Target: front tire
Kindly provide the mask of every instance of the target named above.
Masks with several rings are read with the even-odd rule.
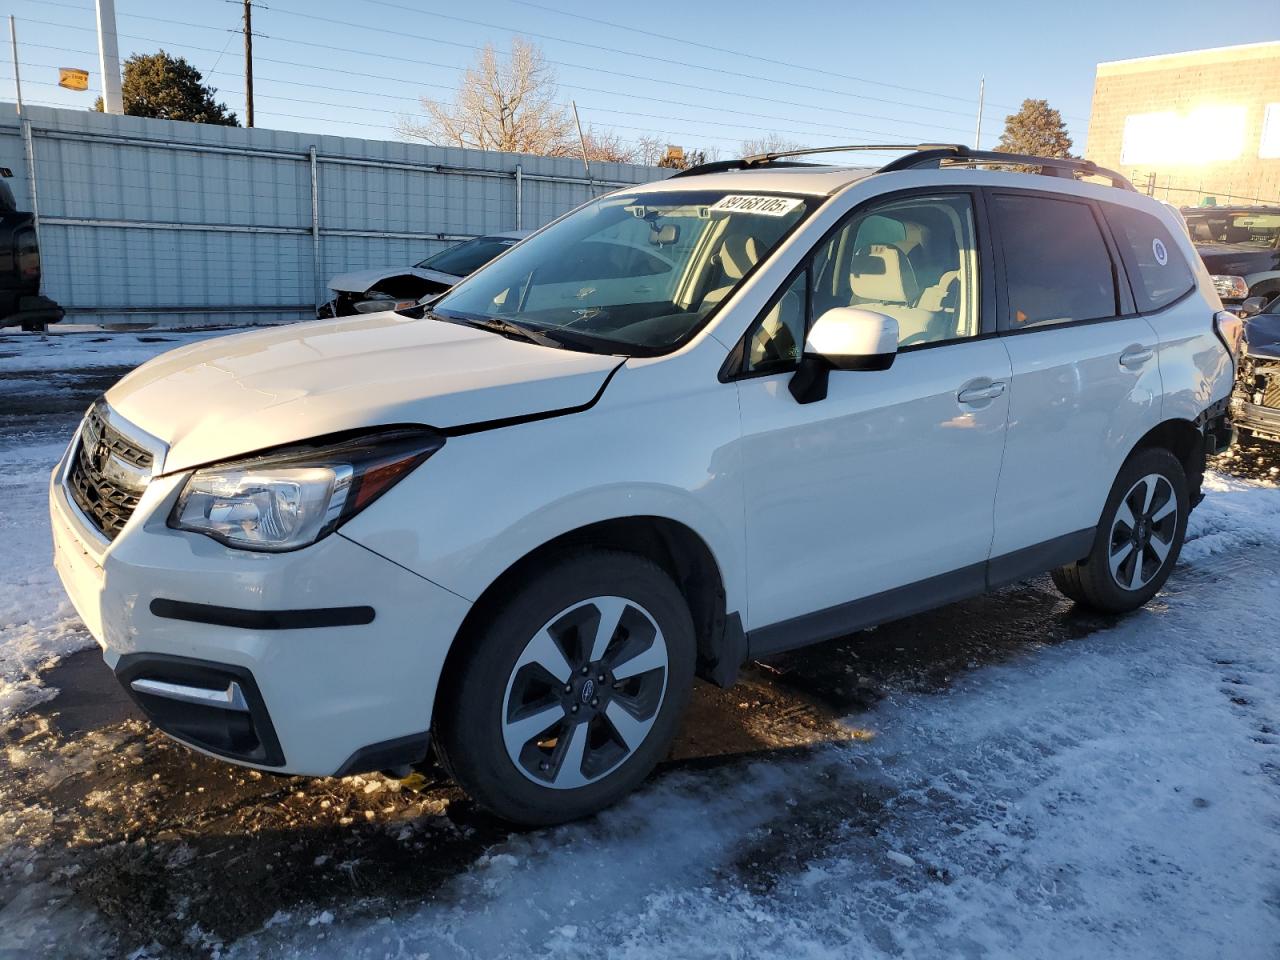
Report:
[[[677,731],[692,688],[696,648],[692,619],[683,595],[664,571],[645,559],[616,551],[587,550],[559,559],[517,588],[504,604],[460,642],[473,645],[447,682],[435,732],[437,749],[447,769],[474,800],[506,820],[527,825],[547,825],[576,819],[603,809],[634,789],[665,755]]]
[[[1167,449],[1147,448],[1134,452],[1119,472],[1103,511],[1090,554],[1083,560],[1052,571],[1052,578],[1062,594],[1080,604],[1106,613],[1123,613],[1137,609],[1149,601],[1165,583],[1175,565],[1183,543],[1190,506],[1185,473],[1179,460]]]

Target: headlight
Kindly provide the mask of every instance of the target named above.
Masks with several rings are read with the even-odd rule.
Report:
[[[1220,297],[1228,299],[1242,299],[1248,296],[1249,290],[1248,284],[1242,276],[1220,275],[1213,275],[1211,278]]]
[[[412,299],[396,300],[388,298],[359,301],[354,304],[355,311],[362,314],[407,309],[416,305],[417,301]]]
[[[294,550],[318,541],[370,504],[442,446],[444,436],[425,428],[399,428],[351,438],[324,438],[197,470],[188,478],[170,516],[169,527],[204,534],[235,548],[276,552]]]

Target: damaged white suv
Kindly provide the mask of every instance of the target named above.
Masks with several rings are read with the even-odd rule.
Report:
[[[135,370],[91,408],[51,480],[57,571],[118,679],[162,731],[201,751],[268,771],[319,775],[407,769],[434,751],[474,799],[511,820],[546,824],[591,813],[636,787],[670,748],[696,675],[728,685],[741,664],[1050,571],[1067,597],[1109,611],[1131,610],[1154,596],[1175,563],[1208,455],[1230,442],[1227,406],[1239,333],[1184,233],[1162,205],[1088,162],[1025,158],[925,147],[878,169],[810,165],[772,155],[710,165],[596,199],[539,231],[426,307],[249,332],[173,351]],[[1014,161],[1040,174],[985,169]]]

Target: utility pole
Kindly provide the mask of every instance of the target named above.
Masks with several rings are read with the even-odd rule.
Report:
[[[589,185],[593,190],[593,185],[591,182],[591,174],[584,134],[583,133],[575,101],[570,100],[577,130],[579,136],[581,153],[585,172]]]
[[[978,107],[977,122],[975,134],[974,147],[975,150],[980,149],[980,141],[982,125],[984,104],[985,86],[985,75],[980,78],[980,85]]]
[[[243,9],[244,54],[245,64],[246,127],[250,128],[254,126],[253,71],[252,54],[252,24],[251,20],[252,0],[244,0]]]
[[[23,104],[21,87],[15,17],[10,14],[9,22],[16,93],[17,112],[22,115],[23,109]]]
[[[99,59],[103,90],[103,109],[106,114],[124,114],[121,86],[121,82],[114,0],[96,0],[96,11],[99,47]]]

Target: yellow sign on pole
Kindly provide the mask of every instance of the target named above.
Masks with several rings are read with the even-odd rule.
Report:
[[[88,83],[89,75],[87,71],[76,68],[59,68],[59,77],[58,86],[73,90],[84,91],[88,89]]]

